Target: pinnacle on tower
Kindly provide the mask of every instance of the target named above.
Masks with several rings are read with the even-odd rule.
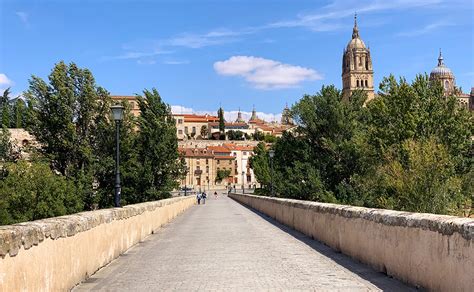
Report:
[[[352,39],[357,38],[359,38],[359,33],[357,25],[357,13],[355,13],[354,18],[354,25],[353,30]]]
[[[441,48],[439,50],[438,65],[439,66],[444,66],[444,62],[443,61],[444,59],[442,55]]]

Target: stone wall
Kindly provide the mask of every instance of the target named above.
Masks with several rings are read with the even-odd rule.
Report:
[[[0,227],[0,291],[68,291],[76,285],[116,258],[130,247],[139,242],[176,216],[196,203],[194,196],[187,196],[126,206],[122,208],[116,208],[93,211]]]
[[[263,213],[290,227],[299,231],[361,262],[366,263],[378,270],[412,285],[434,291],[474,291],[474,219],[430,214],[404,212],[331,204],[237,194],[230,194],[232,198],[239,202]]]

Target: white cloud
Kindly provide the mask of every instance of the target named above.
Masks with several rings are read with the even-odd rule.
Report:
[[[430,33],[442,27],[451,26],[455,25],[454,23],[446,22],[436,22],[427,25],[419,29],[398,33],[397,35],[403,37],[413,37],[422,35]]]
[[[15,14],[17,15],[23,24],[27,27],[29,27],[29,14],[23,11],[17,11]]]
[[[171,108],[173,114],[207,114],[217,116],[217,110],[212,111],[200,110],[193,110],[195,109],[177,105],[172,105]],[[281,113],[275,113],[255,112],[259,118],[268,122],[277,121],[281,121]],[[238,114],[238,110],[224,111],[224,118],[229,122],[234,122],[237,118]],[[252,114],[251,112],[241,111],[242,118],[247,121],[249,120]]]
[[[217,73],[221,75],[234,76],[240,76],[257,88],[264,89],[272,89],[294,87],[303,81],[312,80],[319,80],[323,79],[321,74],[314,70],[308,68],[286,64],[273,60],[250,56],[234,56],[224,61],[219,61],[214,63],[214,68]]]
[[[7,74],[1,73],[0,74],[0,87],[7,87],[13,85],[13,81],[10,80],[6,75]]]
[[[172,113],[175,114],[189,114],[194,112],[192,108],[188,108],[183,106],[177,105],[172,105],[171,108]]]

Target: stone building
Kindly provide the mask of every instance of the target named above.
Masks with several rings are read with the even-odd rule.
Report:
[[[440,49],[438,60],[438,65],[431,71],[430,76],[430,81],[440,82],[443,87],[445,97],[446,96],[450,96],[452,95],[456,97],[460,105],[468,109],[473,110],[474,108],[474,91],[472,87],[470,94],[464,93],[456,86],[456,82],[454,73],[444,63],[444,58]]]
[[[293,119],[292,119],[290,110],[287,104],[286,105],[282,113],[281,122],[282,125],[293,125]]]
[[[112,95],[111,98],[113,103],[120,103],[127,102],[130,107],[131,113],[136,117],[140,115],[140,110],[136,96],[126,96],[116,95]]]
[[[342,67],[342,71],[343,99],[349,99],[353,91],[358,90],[362,90],[366,92],[368,97],[367,102],[374,98],[374,86],[372,62],[370,53],[370,49],[366,47],[359,35],[359,31],[357,25],[357,15],[354,16],[354,24],[352,38],[343,52]]]
[[[211,133],[209,123],[218,123],[219,119],[218,117],[206,114],[202,115],[192,114],[172,114],[175,119],[176,123],[177,136],[179,140],[194,139],[207,139]],[[205,128],[205,133],[200,133],[204,130]]]
[[[194,188],[195,191],[204,191],[204,190],[224,188],[228,185],[234,183],[235,171],[235,157],[232,156],[230,150],[222,146],[210,146],[203,148],[179,148],[180,155],[185,159],[187,170],[187,174],[185,178],[181,180],[180,185],[182,187],[189,187]],[[217,173],[220,170],[230,170],[230,176],[220,181],[216,181]]]

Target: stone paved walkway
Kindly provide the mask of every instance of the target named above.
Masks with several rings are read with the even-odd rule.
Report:
[[[251,291],[370,291],[374,290],[405,291],[412,289],[399,282],[350,259],[303,235],[287,228],[266,217],[250,210],[229,198],[221,196],[218,200],[211,198],[206,204],[193,207],[141,243],[133,247],[106,267],[100,270],[84,283],[75,288],[74,291]]]

